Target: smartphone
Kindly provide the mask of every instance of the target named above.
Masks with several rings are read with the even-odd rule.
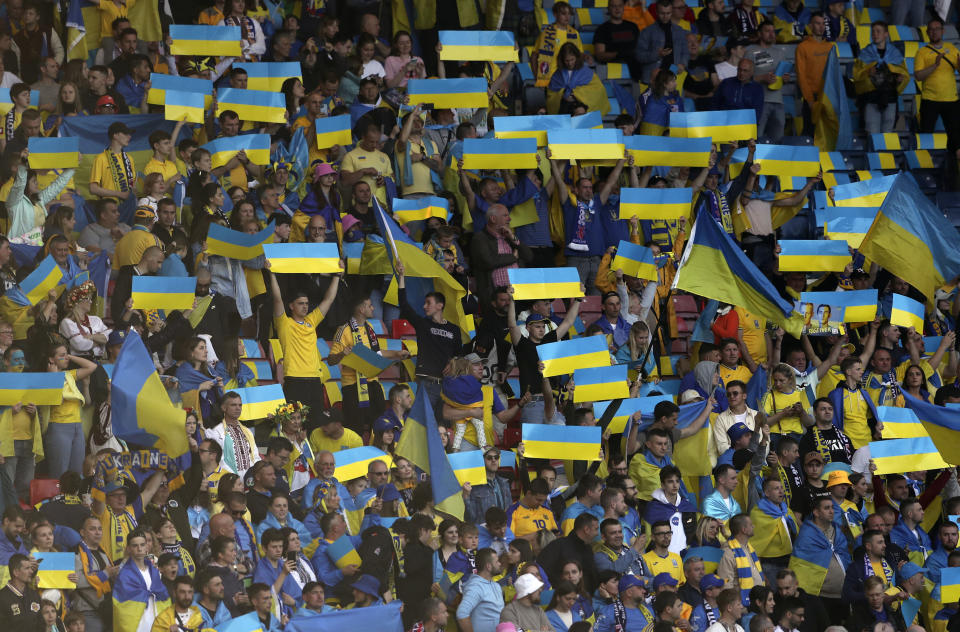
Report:
[[[287,561],[294,562],[294,564],[297,560],[297,553],[294,551],[289,551],[286,553],[286,557]]]

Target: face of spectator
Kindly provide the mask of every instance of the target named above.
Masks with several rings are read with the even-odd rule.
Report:
[[[566,27],[570,24],[572,16],[572,12],[570,8],[566,7],[561,7],[555,14],[556,20],[556,24],[559,26]]]
[[[230,76],[230,84],[232,88],[239,89],[247,89],[248,81],[248,76],[245,72],[243,73],[235,73]]]
[[[292,46],[292,39],[289,37],[283,37],[281,38],[275,38],[273,47],[276,54],[275,56],[280,59],[286,59],[289,57]]]
[[[622,20],[624,12],[625,0],[610,0],[608,4],[608,13],[613,20]]]
[[[932,21],[928,23],[927,33],[932,44],[937,44],[941,41],[944,29],[943,25],[938,21]]]
[[[740,356],[740,351],[738,346],[733,343],[727,343],[721,351],[723,363],[728,366],[734,366],[739,362]]]
[[[378,16],[371,14],[365,14],[362,19],[361,29],[364,33],[368,33],[375,37],[379,37],[380,31],[380,22]]]
[[[128,33],[120,39],[119,46],[123,55],[129,55],[136,52],[138,41],[137,35],[132,33]]]
[[[809,23],[811,34],[817,37],[823,37],[825,30],[825,19],[821,16],[813,16]]]
[[[672,6],[662,6],[658,4],[657,7],[657,17],[658,21],[662,24],[667,24],[671,22],[673,17],[673,10]]]
[[[396,47],[401,56],[406,56],[410,55],[412,48],[412,41],[410,37],[406,35],[402,35],[396,39]]]
[[[744,59],[738,63],[738,80],[744,83],[750,82],[753,78],[754,74],[754,63],[748,60]]]
[[[354,198],[356,202],[364,206],[369,204],[372,198],[372,192],[370,186],[365,182],[357,185],[354,190]]]
[[[238,134],[240,127],[240,122],[238,117],[225,117],[221,124],[221,128],[224,135],[230,137],[235,136]]]
[[[871,362],[875,371],[881,373],[886,373],[891,370],[892,362],[892,357],[890,353],[884,349],[875,351],[873,355]]]

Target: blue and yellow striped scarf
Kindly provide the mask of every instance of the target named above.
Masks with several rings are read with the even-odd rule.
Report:
[[[742,602],[745,606],[749,606],[749,595],[750,591],[755,585],[752,572],[754,568],[762,575],[762,568],[756,552],[748,542],[745,549],[739,545],[737,540],[731,538],[728,542],[734,555],[737,571],[737,577],[740,588]]]

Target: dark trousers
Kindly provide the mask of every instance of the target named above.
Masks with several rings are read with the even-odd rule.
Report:
[[[944,163],[944,189],[949,190],[957,190],[957,160],[956,153],[960,146],[960,101],[948,101],[950,102],[923,100],[919,109],[920,123],[919,127],[921,133],[933,133],[938,118],[942,118],[947,135],[947,150]]]
[[[385,400],[383,391],[379,381],[368,381],[368,399],[366,406],[359,406],[357,384],[342,386],[342,412],[345,426],[362,435],[370,430],[373,423],[385,410]]]
[[[327,408],[325,398],[325,388],[320,378],[296,377],[284,377],[283,389],[286,400],[290,402],[297,401],[308,406],[310,409],[304,421],[304,426],[308,434],[317,427],[317,423],[311,423],[311,419],[318,419],[319,412]]]

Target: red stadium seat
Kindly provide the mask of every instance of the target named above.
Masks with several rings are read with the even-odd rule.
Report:
[[[406,319],[394,319],[392,322],[392,338],[396,339],[400,339],[404,336],[415,336],[416,334],[415,330],[411,324]]]
[[[32,479],[30,485],[30,503],[34,506],[44,500],[54,497],[60,493],[59,482],[57,479]]]

